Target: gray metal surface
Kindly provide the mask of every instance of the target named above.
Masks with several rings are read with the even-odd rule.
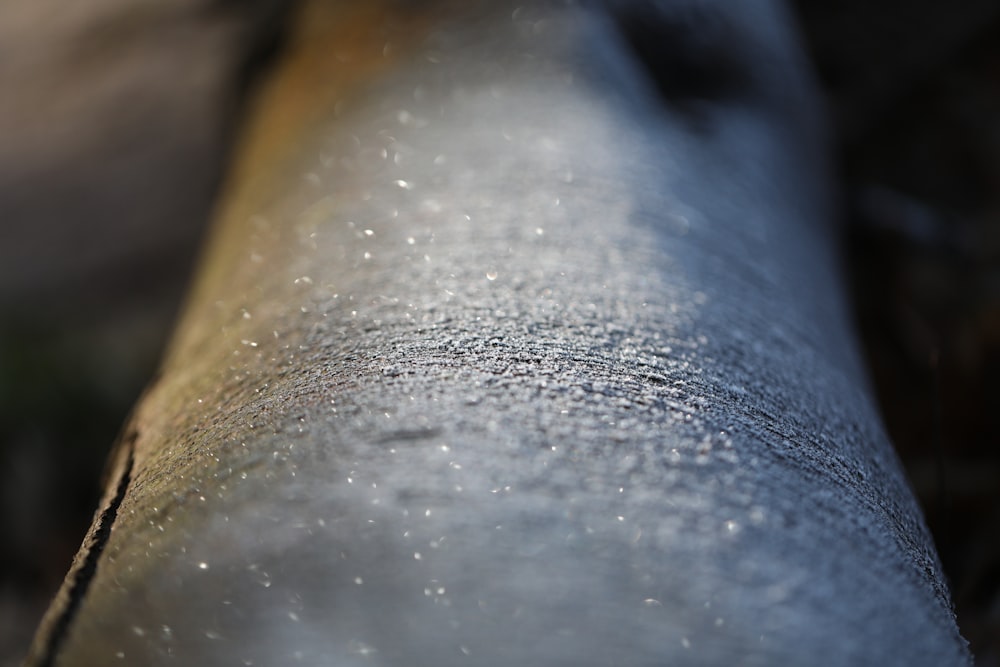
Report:
[[[217,235],[159,378],[135,410],[107,503],[80,560],[36,645],[33,664],[203,664],[468,665],[962,664],[969,662],[927,532],[874,411],[845,312],[835,260],[821,124],[784,17],[770,2],[752,2],[719,10],[741,86],[680,104],[650,78],[606,9],[494,4],[490,10],[431,31],[416,52],[335,103],[336,111],[260,183],[249,179],[220,217]],[[651,25],[670,23],[670,14],[650,12]]]

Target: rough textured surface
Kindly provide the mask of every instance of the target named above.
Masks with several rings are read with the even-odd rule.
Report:
[[[726,9],[749,75],[738,95],[673,103],[640,67],[615,22],[597,10],[501,8],[461,27],[430,32],[417,52],[335,103],[338,117],[266,164],[267,189],[252,164],[231,191],[207,265],[161,373],[134,416],[131,482],[64,643],[58,664],[241,662],[337,664],[812,664],[961,664],[967,660],[930,541],[871,405],[849,333],[830,247],[820,133],[793,47],[770,3]]]

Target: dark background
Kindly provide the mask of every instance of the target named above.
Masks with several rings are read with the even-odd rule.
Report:
[[[1000,666],[1000,3],[974,0],[960,4],[928,1],[802,2],[799,7],[811,52],[831,102],[838,142],[845,216],[844,248],[858,323],[885,422],[923,507],[953,592],[960,629],[971,644],[978,666]]]
[[[0,9],[0,397],[0,667],[19,663],[41,614],[65,573],[96,507],[104,456],[157,362],[177,311],[245,99],[256,76],[280,47],[289,4],[281,0],[132,0],[95,0],[70,6],[60,0],[5,0]],[[843,188],[844,250],[859,324],[885,420],[927,514],[952,588],[962,630],[977,656],[977,665],[1000,665],[1000,447],[1000,231],[1000,5],[993,0],[967,0],[961,4],[927,0],[801,1],[795,5],[830,104]]]

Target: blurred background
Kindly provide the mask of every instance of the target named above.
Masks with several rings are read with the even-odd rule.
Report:
[[[279,50],[291,0],[94,0],[68,4],[59,0],[3,0],[0,11],[0,535],[0,667],[19,664],[41,615],[64,575],[96,508],[104,457],[144,385],[152,375],[180,304],[204,226],[252,83]],[[800,0],[796,5],[807,44],[830,103],[843,191],[844,243],[858,322],[886,423],[926,512],[954,593],[961,628],[983,666],[1000,666],[1000,447],[1000,289],[1000,2],[968,0],[959,5],[938,0]]]
[[[951,5],[937,0],[816,1],[800,0],[797,4],[809,48],[830,101],[836,133],[845,218],[844,250],[859,329],[886,426],[922,505],[952,590],[961,631],[970,642],[979,667],[1000,667],[1000,2],[976,0]]]

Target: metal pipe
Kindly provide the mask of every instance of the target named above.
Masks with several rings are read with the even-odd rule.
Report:
[[[28,664],[317,664],[940,665],[969,663],[929,535],[874,409],[847,314],[836,258],[822,115],[791,27],[780,4],[759,0],[742,3],[611,3],[308,4],[294,46],[259,99],[192,294],[160,373],[127,426],[104,507],[38,637]]]

